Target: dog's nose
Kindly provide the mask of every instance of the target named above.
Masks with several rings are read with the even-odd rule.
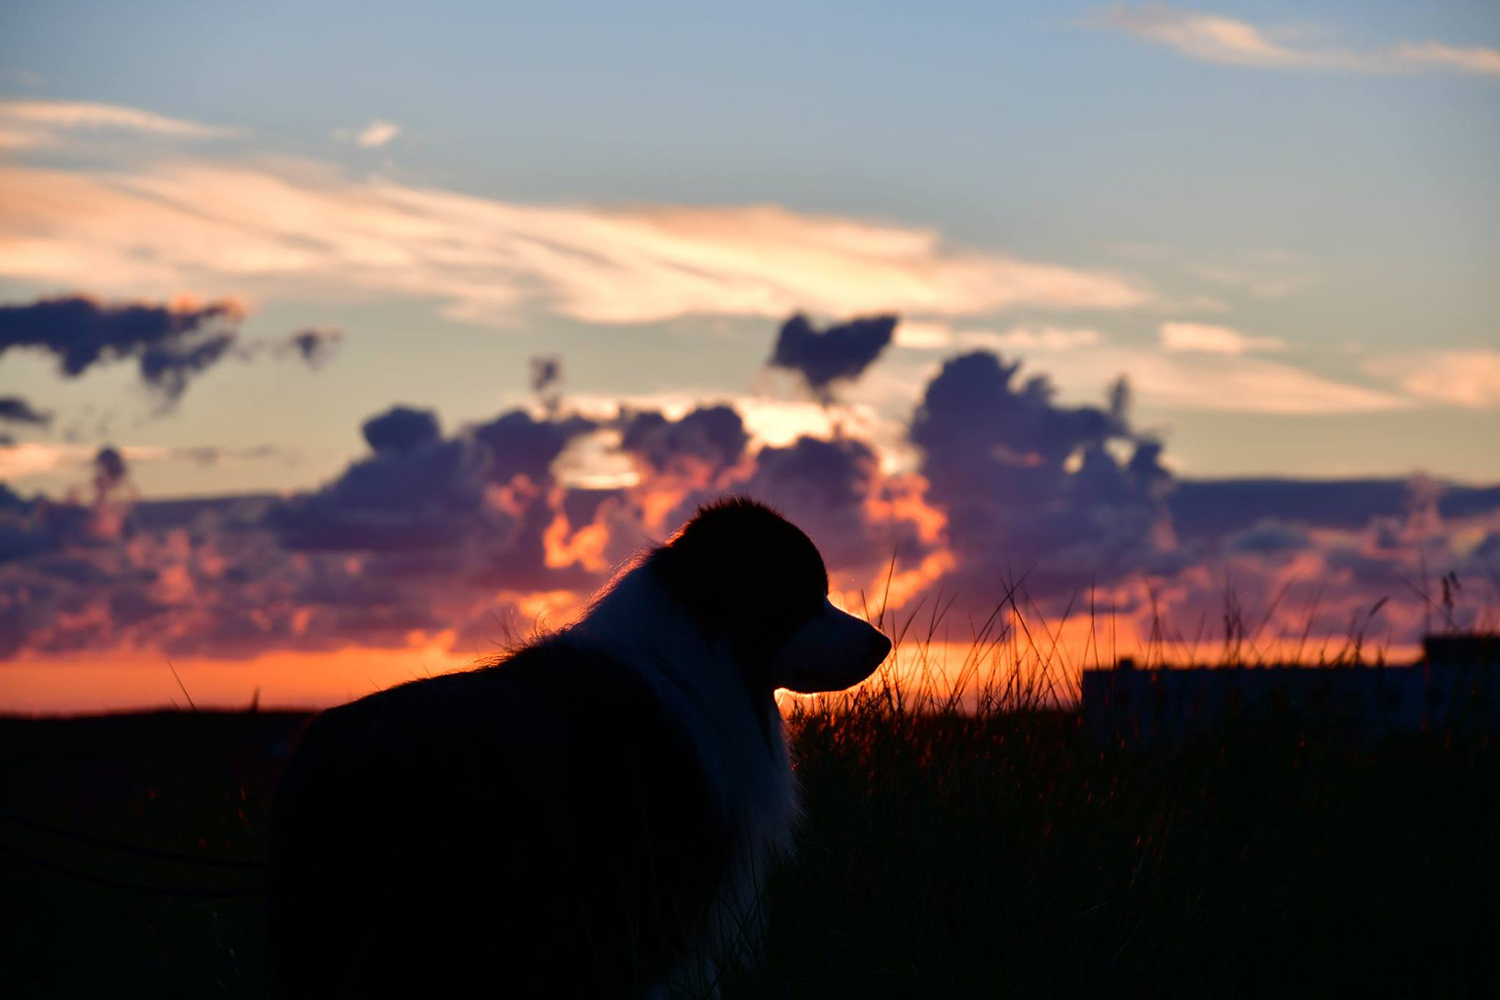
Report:
[[[868,645],[870,659],[877,665],[885,660],[892,648],[892,643],[885,635],[877,630],[872,629],[867,643]]]

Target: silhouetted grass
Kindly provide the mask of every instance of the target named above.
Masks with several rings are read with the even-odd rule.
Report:
[[[799,853],[770,872],[764,957],[756,967],[725,970],[725,997],[1203,996],[1280,994],[1454,996],[1487,988],[1500,886],[1500,750],[1492,740],[1427,734],[1362,745],[1328,734],[1268,729],[1237,731],[1150,753],[1092,745],[1073,706],[1080,654],[1061,651],[1058,625],[1009,597],[988,623],[973,623],[962,664],[939,663],[940,608],[886,624],[902,641],[905,683],[895,686],[893,669],[853,694],[798,700],[786,707],[806,809]],[[234,857],[263,857],[274,771],[304,715],[200,712],[57,721],[0,720],[0,801],[5,808],[63,826],[176,851]],[[0,866],[0,978],[7,996],[264,997],[272,991],[258,900],[162,898],[85,882],[4,854]],[[0,821],[0,843],[77,870],[135,883],[253,886],[254,876],[116,855]]]
[[[1458,744],[1438,736],[1393,740],[1371,747],[1285,731],[1241,731],[1151,755],[1099,749],[1086,740],[1076,711],[1035,708],[977,713],[894,714],[884,700],[869,696],[839,712],[816,707],[793,717],[807,814],[799,855],[773,873],[765,963],[734,978],[729,996],[1204,996],[1285,994],[1438,996],[1463,994],[1483,981],[1497,928],[1492,902],[1500,885],[1500,755],[1491,743]]]

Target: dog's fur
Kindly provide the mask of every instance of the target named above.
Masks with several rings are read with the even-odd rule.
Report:
[[[788,847],[798,803],[773,690],[835,690],[867,677],[890,650],[884,635],[826,603],[827,575],[816,548],[801,531],[765,506],[728,499],[704,508],[668,543],[651,550],[601,594],[578,624],[540,639],[489,667],[412,682],[323,713],[308,725],[284,774],[275,805],[269,894],[272,943],[283,991],[293,997],[452,995],[480,991],[519,996],[654,996],[713,993],[718,966],[732,953],[752,951],[760,915],[761,877],[771,856]]]

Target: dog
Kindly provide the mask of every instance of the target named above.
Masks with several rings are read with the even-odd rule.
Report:
[[[289,998],[460,995],[648,997],[715,994],[718,972],[730,958],[753,960],[762,914],[762,880],[771,858],[789,849],[799,805],[774,691],[838,691],[869,677],[892,648],[878,629],[829,603],[826,565],[809,537],[766,505],[733,497],[703,506],[670,540],[643,553],[592,600],[581,620],[478,669],[414,681],[327,711],[307,724],[289,760],[274,800],[268,895],[269,928],[278,979]]]

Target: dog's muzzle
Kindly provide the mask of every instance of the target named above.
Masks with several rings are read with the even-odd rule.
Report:
[[[773,664],[773,681],[776,686],[807,694],[841,690],[862,681],[876,670],[890,652],[892,644],[885,635],[865,621],[840,610],[826,600],[823,610],[800,628],[775,654]]]

